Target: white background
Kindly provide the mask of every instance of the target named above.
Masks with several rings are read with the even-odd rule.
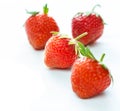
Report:
[[[119,71],[120,67],[120,49],[119,51],[120,43],[120,38],[119,40],[120,32],[120,14],[119,12],[120,8],[119,4],[119,0],[64,0],[66,1],[58,0],[1,0],[0,3],[0,111],[111,111],[120,110],[120,75]],[[23,25],[25,20],[30,16],[26,14],[25,9],[32,10],[39,10],[42,14],[42,8],[47,2],[49,9],[49,15],[54,17],[60,28],[60,31],[67,34],[71,36],[71,20],[74,15],[79,11],[85,11],[89,10],[96,4],[100,4],[102,8],[96,8],[96,11],[100,13],[103,17],[103,18],[106,23],[104,32],[101,38],[94,44],[90,46],[91,49],[97,58],[99,58],[101,54],[105,52],[106,54],[104,61],[109,68],[114,79],[114,84],[102,94],[96,97],[89,99],[81,99],[76,96],[73,92],[71,88],[70,78],[71,72],[70,70],[62,70],[54,69],[52,70],[46,67],[43,61],[44,54],[44,50],[40,51],[36,51],[32,48],[28,42],[26,34]]]

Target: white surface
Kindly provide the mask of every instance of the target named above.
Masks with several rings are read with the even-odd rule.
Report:
[[[119,4],[119,0],[91,0],[93,1],[85,0],[64,0],[66,1],[58,0],[13,0],[7,1],[9,0],[0,1],[0,111],[111,111],[120,110],[120,76],[119,72],[120,62],[120,53],[119,49],[120,45],[120,40],[119,38],[120,34],[119,27],[120,21]],[[51,70],[47,68],[44,64],[43,60],[43,56],[44,50],[40,51],[35,51],[29,44],[24,29],[23,25],[28,16],[25,12],[25,9],[32,10],[40,10],[42,13],[42,6],[46,3],[48,3],[49,11],[49,15],[54,16],[60,28],[61,32],[71,35],[71,19],[76,12],[90,10],[95,4],[99,4],[103,7],[95,9],[100,12],[104,19],[104,21],[109,25],[106,25],[103,36],[94,45],[90,46],[96,56],[99,57],[104,51],[106,54],[105,62],[110,69],[112,74],[114,78],[114,85],[102,94],[96,97],[90,99],[84,100],[77,97],[73,92],[71,88],[70,78],[71,72],[70,70]]]

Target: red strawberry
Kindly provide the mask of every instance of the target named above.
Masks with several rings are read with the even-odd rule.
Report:
[[[47,66],[51,68],[70,68],[73,64],[77,57],[77,55],[75,51],[75,46],[74,44],[70,44],[71,38],[67,38],[69,37],[65,35],[56,34],[58,35],[53,35],[47,42],[45,48],[45,52],[44,61]]]
[[[102,17],[98,14],[94,12],[95,7],[100,5],[96,5],[92,10],[91,12],[84,13],[80,13],[76,14],[76,15],[72,20],[72,34],[74,38],[81,34],[85,32],[89,32],[87,33],[89,34],[84,37],[80,39],[80,43],[81,42],[85,45],[87,45],[94,42],[99,38],[102,36],[104,28],[104,23]]]
[[[76,60],[73,65],[72,70],[71,80],[72,86],[73,91],[81,98],[90,98],[99,94],[105,90],[111,83],[111,76],[108,68],[102,63],[101,62],[103,61],[104,53],[103,56],[101,58],[100,62],[96,60],[92,53],[91,52],[87,47],[85,47],[80,43],[79,43],[81,50],[80,48],[80,53],[84,56]]]
[[[43,9],[44,11],[44,13],[43,14],[39,14],[39,12],[28,12],[28,13],[33,15],[31,16],[26,20],[25,24],[25,28],[28,38],[29,41],[31,45],[32,45],[34,49],[39,50],[44,48],[47,41],[52,35],[50,32],[53,31],[59,31],[59,28],[56,22],[53,18],[53,17],[48,16],[48,9],[46,4]]]

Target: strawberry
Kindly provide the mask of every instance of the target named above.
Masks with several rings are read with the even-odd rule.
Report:
[[[53,31],[59,31],[59,28],[56,22],[53,18],[54,17],[50,17],[48,14],[48,10],[49,10],[47,6],[47,3],[43,8],[44,12],[43,14],[39,14],[39,12],[28,12],[28,11],[26,12],[33,15],[31,16],[27,19],[25,23],[25,27],[26,33],[28,37],[28,39],[30,43],[33,47],[34,49],[39,50],[44,48],[47,41],[52,35],[50,32]]]
[[[94,7],[91,12],[77,13],[76,16],[73,17],[72,22],[72,34],[74,38],[81,34],[85,32],[89,32],[87,33],[89,34],[84,37],[80,39],[80,43],[81,42],[85,45],[86,45],[90,44],[94,42],[99,38],[102,36],[104,28],[104,22],[101,16],[95,12],[94,13],[94,8],[95,10],[96,6],[100,6],[101,5],[98,5],[94,6]]]
[[[81,43],[79,41],[78,46],[80,47],[78,47],[80,51],[77,53],[79,53],[83,56],[81,57],[75,61],[72,68],[71,81],[73,91],[81,98],[90,98],[96,96],[101,93],[107,88],[109,87],[111,83],[112,77],[110,74],[110,72],[108,68],[102,63],[104,62],[102,62],[105,55],[106,54],[103,54],[100,60],[101,61],[96,60],[96,59],[93,55],[91,51]]]
[[[73,64],[74,62],[77,58],[78,57],[75,50],[75,46],[74,44],[70,44],[70,41],[73,40],[66,35],[56,34],[57,35],[53,35],[47,42],[45,47],[45,51],[44,56],[45,54],[44,59],[44,61],[47,66],[51,68],[70,68]],[[80,37],[84,36],[84,34],[81,34]]]

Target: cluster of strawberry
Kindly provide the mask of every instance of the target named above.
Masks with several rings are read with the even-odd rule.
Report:
[[[103,20],[100,15],[95,12],[94,11],[94,10],[97,5],[93,8],[91,12],[83,13],[77,13],[72,20],[72,33],[73,37],[71,39],[68,35],[60,34],[59,32],[59,28],[56,22],[53,18],[53,17],[48,16],[48,11],[49,11],[47,6],[46,4],[43,8],[44,12],[43,14],[39,14],[39,12],[27,12],[32,15],[26,20],[25,25],[25,29],[30,43],[33,47],[34,49],[38,50],[45,49],[44,52],[44,62],[48,67],[53,68],[57,68],[61,69],[72,68],[71,73],[71,83],[73,91],[81,98],[89,98],[97,95],[104,91],[111,84],[112,78],[112,77],[109,70],[103,62],[103,59],[105,55],[104,53],[99,60],[96,59],[90,50],[87,46],[87,45],[92,43],[96,41],[103,34],[104,24]]]

